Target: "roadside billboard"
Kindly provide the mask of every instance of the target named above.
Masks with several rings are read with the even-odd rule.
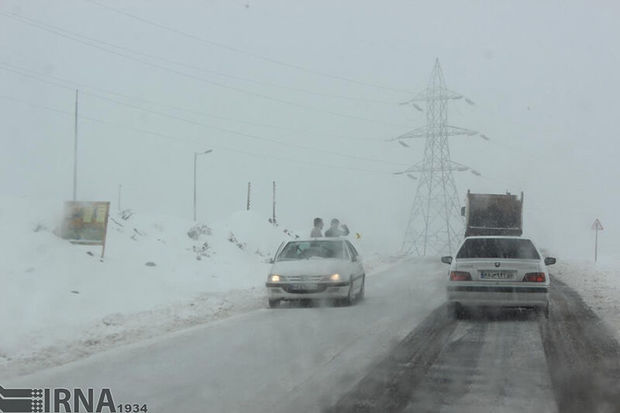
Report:
[[[102,245],[102,258],[104,253],[110,202],[95,202],[73,201],[65,201],[63,220],[61,230],[61,237],[68,240],[72,243],[86,245]]]

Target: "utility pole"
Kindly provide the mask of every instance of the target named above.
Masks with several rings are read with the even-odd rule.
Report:
[[[76,88],[75,99],[75,108],[74,131],[74,157],[73,180],[73,201],[76,201],[77,197],[77,167],[78,145],[78,91]]]
[[[122,186],[120,183],[118,186],[118,203],[117,207],[119,212],[121,211],[121,194]]]
[[[195,151],[194,155],[193,170],[193,219],[194,223],[196,220],[196,214],[197,194],[196,182],[197,180],[197,155],[198,155]]]
[[[441,67],[437,58],[427,88],[413,98],[403,104],[412,105],[417,111],[426,111],[426,125],[413,130],[389,141],[397,141],[404,147],[410,147],[403,141],[409,139],[425,139],[424,157],[422,161],[396,174],[403,174],[412,179],[419,179],[404,238],[401,249],[403,253],[421,256],[446,254],[452,252],[462,234],[463,222],[460,212],[460,205],[458,193],[452,171],[464,171],[469,170],[476,175],[480,173],[467,166],[451,161],[448,137],[456,135],[477,135],[478,132],[449,125],[447,118],[448,100],[464,99],[463,95],[447,90]],[[415,102],[425,103],[425,110]],[[473,105],[472,101],[465,98],[466,103]]]
[[[197,221],[197,215],[196,211],[197,207],[197,156],[210,153],[214,150],[210,149],[202,152],[194,152],[193,175],[193,221]]]
[[[275,227],[276,224],[276,183],[277,182],[273,181],[272,204],[272,222]]]
[[[247,191],[247,195],[246,210],[250,211],[250,205],[251,187],[251,182],[248,182]]]

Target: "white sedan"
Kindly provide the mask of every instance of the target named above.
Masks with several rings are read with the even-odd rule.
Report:
[[[349,240],[344,239],[312,238],[314,239],[290,241],[282,244],[276,253],[266,284],[270,307],[277,307],[282,300],[307,300],[328,299],[348,305],[352,304],[355,300],[363,298],[365,287],[365,272],[358,252]]]
[[[543,258],[530,239],[519,237],[491,236],[467,237],[460,246],[455,257],[441,257],[443,262],[451,265],[447,291],[448,300],[457,318],[461,317],[467,307],[489,306],[498,307],[520,307],[533,308],[549,317],[549,301],[548,294],[550,283],[547,266],[555,263],[556,259],[552,257]]]

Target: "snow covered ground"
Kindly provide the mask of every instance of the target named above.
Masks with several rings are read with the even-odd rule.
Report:
[[[110,216],[105,258],[100,260],[101,247],[97,246],[76,246],[56,237],[53,232],[61,215],[61,205],[56,201],[4,198],[0,202],[0,246],[3,252],[0,264],[0,278],[4,292],[0,322],[7,334],[0,335],[0,368],[6,373],[18,374],[74,360],[117,345],[128,343],[263,307],[266,303],[264,284],[269,267],[266,261],[282,241],[293,238],[297,235],[282,225],[274,226],[266,218],[249,211],[235,212],[224,222],[197,226],[189,220],[131,211],[113,211]],[[392,264],[394,260],[376,255],[365,256],[366,272],[375,272]],[[358,246],[364,256],[363,245]]]
[[[578,292],[586,303],[610,328],[615,333],[616,337],[620,342],[620,270],[617,266],[618,259],[604,258],[596,264],[591,261],[581,260],[569,260],[565,261],[559,260],[556,266],[552,267],[551,273],[560,280],[566,283]]]
[[[0,324],[8,334],[0,335],[0,368],[8,375],[26,373],[43,367],[62,364],[116,346],[154,337],[173,331],[265,307],[266,303],[264,284],[269,265],[266,261],[281,242],[304,232],[271,225],[266,218],[251,211],[235,212],[226,221],[205,225],[177,218],[134,211],[113,211],[110,216],[106,257],[100,261],[100,247],[72,245],[53,234],[63,207],[59,202],[18,198],[1,198],[0,205],[0,247],[2,251],[0,274],[3,290]],[[586,261],[560,261],[551,270],[555,276],[579,291],[588,305],[602,317],[620,339],[620,273],[613,266],[614,260],[603,260],[596,265]],[[379,273],[397,262],[398,258],[368,253],[362,240],[357,243],[364,259],[367,275]]]

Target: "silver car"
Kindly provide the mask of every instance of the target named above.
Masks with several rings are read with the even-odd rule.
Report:
[[[272,261],[272,266],[266,284],[268,292],[269,307],[277,307],[282,300],[306,300],[327,299],[348,305],[352,304],[355,300],[363,298],[365,289],[365,272],[358,252],[348,239],[331,238],[320,239],[314,239],[289,241],[281,245]]]
[[[451,265],[447,291],[447,297],[457,318],[462,317],[468,307],[488,306],[497,307],[520,307],[533,308],[549,317],[549,293],[550,281],[547,266],[555,263],[556,259],[552,257],[543,257],[530,239],[519,237],[491,236],[467,237],[460,246],[455,257],[441,257],[443,262]]]

